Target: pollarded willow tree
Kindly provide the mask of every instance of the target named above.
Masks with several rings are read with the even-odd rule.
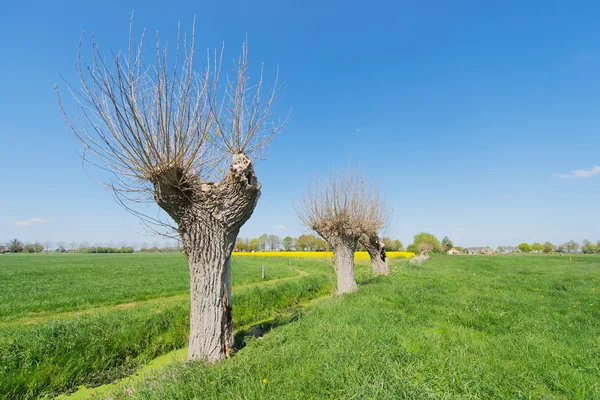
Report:
[[[329,176],[322,179],[318,179],[305,189],[303,198],[296,208],[299,217],[305,225],[316,232],[327,241],[334,253],[334,268],[337,276],[338,294],[350,292],[357,288],[354,271],[354,254],[359,240],[365,240],[370,249],[370,253],[381,259],[384,247],[370,245],[372,236],[377,234],[384,225],[386,217],[381,203],[378,189],[372,182],[368,182],[363,171],[359,167],[342,171],[333,171]]]
[[[390,271],[387,257],[385,244],[377,232],[363,233],[359,238],[359,242],[365,247],[370,257],[372,269],[375,274],[388,275]]]
[[[369,204],[371,223],[365,226],[365,230],[358,239],[368,253],[371,261],[372,270],[374,274],[389,275],[390,271],[387,256],[385,243],[379,234],[388,225],[391,212],[384,200],[380,196],[377,188],[373,186],[372,190],[373,194]]]
[[[223,87],[219,85],[222,53],[209,57],[201,73],[195,70],[194,33],[188,41],[185,35],[181,44],[179,32],[174,54],[168,55],[166,45],[162,46],[156,36],[156,50],[151,64],[144,64],[144,33],[135,45],[130,31],[127,52],[113,52],[105,59],[92,35],[90,62],[84,59],[81,40],[78,55],[79,86],[67,85],[77,101],[77,123],[69,118],[59,96],[59,105],[66,123],[84,145],[84,159],[109,172],[111,176],[104,182],[122,205],[142,219],[148,226],[165,234],[178,234],[189,262],[191,300],[189,358],[213,361],[228,357],[233,347],[233,333],[230,259],[240,227],[249,219],[257,203],[261,188],[254,171],[254,165],[275,135],[280,132],[288,119],[272,121],[272,111],[278,92],[277,79],[269,92],[264,90],[262,68],[257,83],[249,84],[247,42],[243,44],[241,56],[235,65],[235,76],[227,78]],[[155,202],[175,221],[174,225],[141,213],[130,202]]]

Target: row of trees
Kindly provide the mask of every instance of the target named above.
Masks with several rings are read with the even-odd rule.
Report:
[[[20,240],[16,238],[5,244],[0,244],[0,248],[1,252],[20,253],[40,253],[48,250],[51,246],[51,242],[38,242],[25,244]]]
[[[121,242],[116,245],[111,242],[104,243],[72,242],[56,242],[45,241],[25,244],[18,239],[14,239],[4,245],[0,243],[0,248],[12,253],[39,253],[46,252],[69,253],[132,253],[136,251],[144,253],[162,253],[183,252],[183,246],[176,244],[165,244],[161,245],[157,243],[150,245],[146,243],[128,245],[127,243]],[[330,251],[331,249],[327,242],[321,238],[310,234],[303,234],[296,238],[287,236],[282,239],[276,235],[263,234],[257,238],[237,238],[234,251],[242,252],[261,251],[275,251],[279,250],[290,251]],[[383,241],[387,251],[404,251],[402,241],[384,237]],[[366,251],[365,247],[358,242],[357,251]]]
[[[296,238],[287,236],[282,239],[279,236],[271,234],[271,235],[264,234],[256,238],[237,238],[235,246],[235,251],[243,252],[252,251],[274,251],[278,250],[291,251],[330,251],[331,249],[328,243],[323,239],[314,235],[308,234],[303,234]],[[403,251],[403,246],[401,240],[393,240],[387,237],[382,238],[387,251]],[[365,247],[360,242],[356,251],[366,251]]]
[[[133,253],[134,249],[131,247],[124,246],[126,247],[93,247],[77,249],[77,250],[73,252],[85,253],[105,254],[114,253]],[[64,252],[64,249],[59,248],[56,252]]]
[[[164,252],[182,252],[182,247],[177,244],[166,244],[162,245],[155,243],[150,246],[146,243],[129,245],[125,242],[121,242],[116,245],[112,242],[107,242],[106,244],[96,243],[91,244],[88,242],[72,242],[68,243],[60,241],[56,243],[48,241],[44,241],[24,244],[21,240],[15,238],[5,244],[0,244],[0,249],[2,252],[19,253],[39,253],[46,252],[69,253],[133,253],[137,248],[141,252],[161,253]]]
[[[387,275],[389,270],[385,244],[379,235],[389,220],[390,212],[381,198],[377,186],[367,178],[359,167],[332,172],[321,178],[316,178],[312,184],[305,187],[303,197],[296,209],[301,221],[325,240],[334,253],[334,268],[337,279],[337,293],[341,294],[353,291],[357,288],[354,269],[354,255],[359,243],[363,245],[370,257],[373,273]]]
[[[542,253],[561,252],[571,253],[580,250],[585,254],[600,254],[600,239],[595,244],[588,240],[584,240],[581,244],[573,240],[560,245],[556,245],[550,242],[541,243],[537,242],[530,244],[526,243],[522,243],[517,246],[498,246],[496,250],[500,253],[515,252],[515,251],[527,253],[531,252]],[[453,242],[446,235],[441,242],[432,234],[423,232],[414,236],[413,243],[408,246],[407,250],[417,254],[438,253],[445,253],[453,248],[461,252],[467,253],[467,249],[462,247],[454,246]],[[486,249],[493,250],[487,246]]]
[[[263,156],[270,142],[286,124],[288,118],[274,119],[272,114],[279,91],[276,77],[271,91],[263,88],[263,72],[256,82],[249,82],[247,43],[242,46],[241,56],[234,67],[234,75],[221,80],[221,53],[212,60],[205,56],[206,65],[199,73],[195,69],[194,35],[175,42],[175,57],[167,55],[167,48],[156,39],[156,58],[149,63],[142,60],[143,38],[137,45],[130,34],[128,50],[104,55],[92,36],[91,56],[85,57],[80,43],[77,66],[80,85],[70,85],[70,93],[76,97],[77,119],[71,120],[59,97],[59,106],[67,125],[85,146],[85,160],[111,173],[105,185],[124,207],[142,219],[146,226],[170,237],[176,234],[180,238],[188,260],[190,275],[190,329],[188,357],[210,362],[229,357],[233,346],[231,255],[237,244],[250,248],[251,241],[236,241],[240,229],[253,213],[261,193],[261,187],[254,169],[255,162]],[[338,294],[356,289],[354,274],[354,252],[360,242],[369,253],[375,273],[388,274],[386,245],[379,235],[390,215],[377,191],[360,170],[349,170],[320,179],[306,189],[298,211],[301,221],[321,237],[334,252]],[[142,215],[134,205],[153,201],[171,218],[167,222],[154,215]],[[300,238],[281,241],[283,247],[320,248],[327,247],[316,241],[308,245]],[[266,237],[264,246],[274,249],[278,246],[276,238]]]
[[[535,242],[531,244],[526,243],[522,243],[515,247],[513,246],[498,246],[498,252],[509,252],[518,251],[526,253],[532,252],[543,253],[559,252],[562,253],[564,252],[569,253],[575,252],[579,250],[585,254],[596,254],[600,253],[600,240],[595,244],[586,239],[580,244],[573,240],[567,242],[560,245],[556,245],[548,241],[544,243]]]

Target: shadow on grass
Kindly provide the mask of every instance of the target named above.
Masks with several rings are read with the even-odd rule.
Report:
[[[287,314],[275,316],[272,320],[266,321],[253,325],[246,329],[237,332],[234,337],[234,347],[235,351],[239,351],[246,346],[246,342],[248,338],[260,338],[272,330],[278,327],[283,326],[296,321],[304,315],[303,307],[298,307],[293,309],[289,309]]]
[[[373,283],[376,283],[380,281],[382,277],[381,275],[367,275],[365,276],[357,277],[357,284],[361,286],[365,285],[369,285]]]

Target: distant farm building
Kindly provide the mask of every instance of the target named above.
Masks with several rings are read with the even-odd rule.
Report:
[[[447,253],[449,255],[458,255],[462,253],[458,250],[454,248],[450,249]]]
[[[469,247],[467,250],[468,254],[472,255],[476,254],[491,255],[495,254],[493,250],[491,248],[487,247]]]

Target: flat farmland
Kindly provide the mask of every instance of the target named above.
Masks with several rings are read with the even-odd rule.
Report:
[[[189,292],[189,275],[187,261],[183,254],[52,254],[50,255],[8,255],[0,256],[0,317],[4,320],[30,315],[53,314],[58,312],[77,311],[104,305],[120,304],[155,298],[172,296]],[[244,258],[242,263],[237,257],[232,260],[232,286],[244,285],[264,281],[261,277],[261,266],[266,262],[260,258]],[[288,261],[275,262],[267,259],[266,280],[298,276],[297,270],[290,270]],[[304,265],[315,265],[298,260],[295,264]]]
[[[0,259],[0,398],[33,398],[69,392],[82,384],[94,386],[125,376],[157,356],[185,346],[189,329],[189,274],[186,260],[182,254],[51,254],[47,255],[2,255]],[[242,257],[232,258],[234,322],[240,328],[292,312],[295,307],[306,301],[329,294],[334,282],[331,260],[327,258],[294,258],[290,269],[290,258]],[[265,269],[265,279],[261,277],[263,265]]]
[[[182,255],[175,254],[93,255],[1,256],[3,313],[0,325],[0,399],[51,397],[76,391],[81,384],[90,389],[77,394],[112,399],[130,396],[149,399],[214,398],[266,399],[305,398],[429,399],[599,399],[600,391],[600,257],[579,255],[435,256],[418,268],[401,257],[390,260],[391,276],[373,277],[368,261],[358,258],[356,269],[358,291],[342,296],[332,296],[335,280],[331,257],[285,257],[235,256],[232,261],[234,318],[237,352],[233,358],[208,367],[200,363],[183,363],[162,367],[137,381],[120,381],[163,354],[185,348],[189,329],[188,269]],[[259,341],[247,335],[255,324],[265,328],[267,334]],[[20,291],[26,288],[30,291],[6,294],[6,290]],[[260,277],[263,265],[267,273],[264,280]]]
[[[326,298],[295,322],[274,329],[261,340],[253,340],[230,360],[209,367],[198,363],[182,363],[151,374],[141,382],[123,385],[111,393],[97,393],[100,398],[126,398],[129,392],[141,399],[376,399],[470,400],[481,399],[598,400],[600,396],[600,257],[596,255],[585,256],[531,255],[433,257],[420,268],[398,261],[391,263],[392,275],[364,281],[357,291],[346,295]]]

